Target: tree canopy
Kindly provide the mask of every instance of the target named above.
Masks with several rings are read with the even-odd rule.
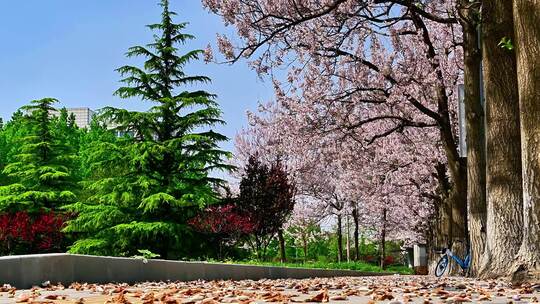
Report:
[[[19,147],[14,151],[8,152],[6,163],[3,169],[3,173],[11,183],[2,185],[0,189],[1,196],[0,201],[0,210],[13,212],[22,210],[36,212],[43,209],[50,210],[75,201],[76,197],[75,163],[77,158],[73,148],[62,137],[66,135],[56,131],[63,125],[66,132],[70,132],[77,127],[65,124],[67,121],[61,118],[52,118],[51,114],[57,111],[52,105],[58,101],[50,98],[33,101],[22,109],[26,114],[17,117],[6,127],[7,131],[15,125],[18,130],[12,130],[18,134],[15,145]]]
[[[223,184],[222,180],[212,177],[210,172],[233,168],[222,161],[230,155],[217,145],[228,138],[208,128],[223,123],[220,110],[213,94],[201,90],[193,91],[184,90],[184,86],[202,84],[211,81],[207,76],[187,76],[182,69],[191,61],[198,59],[203,50],[195,50],[179,55],[179,47],[194,36],[182,32],[188,23],[173,23],[175,13],[169,10],[168,0],[160,2],[163,9],[161,23],[148,25],[149,29],[155,32],[154,41],[146,46],[134,46],[128,50],[126,57],[145,57],[144,67],[124,66],[116,70],[124,77],[122,81],[125,85],[117,90],[115,94],[123,98],[137,97],[155,104],[146,112],[138,112],[115,108],[104,108],[100,118],[127,136],[111,141],[100,141],[83,152],[92,162],[93,169],[86,187],[90,194],[85,200],[71,205],[65,209],[78,213],[78,217],[70,222],[65,231],[86,235],[73,245],[70,252],[124,255],[132,255],[134,249],[149,249],[157,251],[164,259],[174,250],[178,253],[189,232],[186,222],[195,210],[217,202],[215,188]]]

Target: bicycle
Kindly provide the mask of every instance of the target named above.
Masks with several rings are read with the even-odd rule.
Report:
[[[435,250],[443,255],[437,264],[435,274],[437,277],[441,277],[445,272],[448,267],[451,258],[460,266],[464,274],[467,275],[469,274],[471,263],[471,257],[470,246],[467,246],[467,252],[466,256],[462,259],[454,254],[450,248],[443,248],[440,250]],[[452,244],[448,247],[452,247],[453,242]],[[457,242],[463,242],[458,240],[457,240]]]

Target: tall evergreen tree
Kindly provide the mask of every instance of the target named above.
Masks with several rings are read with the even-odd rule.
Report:
[[[51,128],[53,136],[63,143],[63,153],[76,155],[79,156],[71,159],[71,167],[75,170],[71,173],[73,178],[77,181],[81,181],[82,177],[80,174],[80,156],[78,155],[81,144],[83,130],[78,127],[75,122],[75,117],[73,113],[69,114],[66,108],[62,108],[59,112],[52,120],[52,128]]]
[[[20,145],[14,156],[4,167],[3,172],[13,183],[7,183],[0,187],[0,212],[10,212],[22,210],[32,212],[43,210],[53,210],[65,204],[74,202],[76,198],[73,191],[75,184],[73,177],[75,155],[70,147],[56,134],[52,131],[53,127],[51,115],[55,110],[52,105],[58,101],[49,97],[39,100],[35,100],[21,109],[27,113],[22,117],[18,118],[19,122],[18,128],[24,129],[17,134],[23,134],[19,138],[10,140],[18,141]]]
[[[186,23],[174,23],[172,19],[175,13],[169,10],[168,0],[162,0],[163,13],[161,23],[147,26],[156,33],[153,42],[145,46],[136,46],[129,49],[127,57],[141,56],[146,58],[143,68],[125,66],[118,69],[125,85],[116,91],[116,95],[125,98],[137,97],[155,104],[147,112],[135,112],[122,109],[106,108],[101,116],[106,121],[113,123],[120,132],[130,134],[117,142],[104,142],[91,148],[87,152],[93,161],[92,166],[98,174],[86,187],[90,194],[86,201],[71,205],[68,209],[79,213],[79,217],[69,223],[66,231],[80,233],[87,236],[74,244],[72,252],[96,254],[129,255],[136,253],[136,249],[149,249],[157,252],[164,258],[181,255],[180,249],[187,239],[188,228],[185,221],[192,216],[195,209],[212,203],[217,199],[214,188],[221,180],[210,177],[210,171],[218,169],[227,170],[231,168],[221,161],[230,154],[218,148],[218,143],[228,138],[207,128],[222,123],[220,110],[213,94],[203,91],[180,91],[183,86],[209,82],[210,78],[203,76],[187,76],[182,69],[192,60],[198,59],[203,51],[195,50],[182,55],[178,54],[178,47],[194,37],[183,33]]]

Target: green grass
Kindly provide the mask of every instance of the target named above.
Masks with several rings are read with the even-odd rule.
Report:
[[[226,263],[246,264],[250,265],[273,266],[301,268],[326,269],[352,270],[364,272],[389,273],[409,274],[413,273],[412,269],[402,265],[391,265],[387,267],[384,271],[378,266],[371,264],[363,262],[345,262],[341,263],[329,262],[317,262],[295,263],[264,262],[254,261],[232,261]]]

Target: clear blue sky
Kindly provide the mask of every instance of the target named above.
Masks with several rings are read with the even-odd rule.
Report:
[[[131,45],[150,43],[151,33],[144,25],[159,21],[160,11],[156,0],[96,0],[84,1],[62,0],[19,0],[15,1],[3,1],[0,5],[0,117],[7,119],[17,109],[31,100],[46,97],[55,97],[61,101],[61,106],[72,107],[86,106],[95,109],[110,105],[135,110],[145,110],[150,104],[134,100],[122,100],[111,95],[119,86],[120,76],[113,70],[125,64],[137,64],[134,60],[125,58],[124,54]],[[199,62],[190,65],[186,71],[209,76],[213,79],[213,83],[204,88],[217,95],[224,112],[224,118],[229,124],[217,130],[232,138],[246,122],[245,113],[247,109],[255,109],[258,101],[269,101],[273,95],[271,83],[261,81],[244,61],[234,65],[206,64]],[[198,38],[187,45],[185,49],[203,48],[209,43],[215,44],[216,33],[228,32],[218,17],[205,11],[199,0],[171,0],[171,8],[179,14],[176,20],[190,22],[187,31]],[[231,141],[223,146],[231,151],[233,146]]]

